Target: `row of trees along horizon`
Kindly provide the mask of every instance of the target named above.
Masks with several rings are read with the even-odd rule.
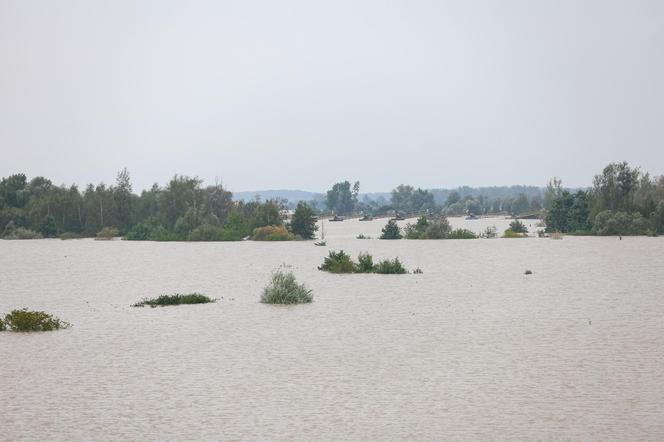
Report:
[[[564,188],[559,178],[551,179],[544,189],[523,186],[484,188],[474,193],[465,188],[445,192],[446,198],[441,204],[438,194],[444,190],[426,190],[407,185],[399,185],[391,193],[391,199],[359,197],[360,183],[345,181],[334,184],[323,199],[295,204],[282,200],[233,201],[231,192],[219,184],[204,186],[201,179],[176,175],[163,187],[156,184],[136,195],[133,191],[129,172],[125,169],[119,172],[114,185],[90,184],[82,191],[75,185],[59,187],[43,176],[29,179],[23,174],[12,175],[0,180],[0,233],[7,238],[15,236],[17,228],[49,238],[68,233],[72,236],[95,236],[105,228],[128,239],[145,240],[238,240],[256,234],[256,229],[268,229],[260,232],[267,239],[290,239],[289,235],[309,239],[316,235],[312,221],[315,215],[345,215],[361,213],[372,215],[400,212],[405,214],[427,212],[432,216],[471,214],[479,215],[500,214],[518,215],[537,214],[545,220],[547,231],[567,233],[609,235],[664,234],[664,177],[655,178],[623,162],[610,164],[594,177],[592,188],[572,191]],[[286,207],[297,207],[292,221],[285,226],[282,214]]]

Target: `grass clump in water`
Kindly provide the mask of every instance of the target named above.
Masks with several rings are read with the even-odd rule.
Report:
[[[185,294],[162,295],[156,298],[148,299],[144,299],[143,301],[133,304],[132,307],[142,307],[147,305],[151,307],[168,306],[186,304],[195,304],[212,303],[217,301],[203,294],[195,293]]]
[[[12,311],[4,317],[4,321],[0,320],[0,330],[4,330],[8,329],[15,332],[50,331],[67,328],[71,326],[69,323],[42,311],[30,311],[26,309]]]
[[[293,273],[279,270],[272,274],[270,282],[264,289],[261,298],[261,303],[274,304],[292,304],[309,303],[313,301],[313,297],[312,290],[307,288],[304,284],[298,283]]]

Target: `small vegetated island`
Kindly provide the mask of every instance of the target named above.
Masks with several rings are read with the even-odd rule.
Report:
[[[71,324],[43,311],[31,311],[27,309],[21,309],[19,310],[14,310],[4,316],[4,318],[0,318],[0,331],[10,330],[16,332],[26,332],[49,331],[68,328]]]
[[[186,304],[195,304],[214,303],[216,300],[199,293],[191,293],[188,294],[161,295],[155,298],[145,299],[132,305],[132,307],[145,307],[143,306],[157,307],[170,306]]]
[[[77,186],[57,186],[44,176],[27,179],[26,174],[11,175],[0,180],[0,236],[5,239],[74,238],[82,237],[108,239],[120,236],[128,240],[169,241],[238,241],[244,239],[283,241],[315,238],[316,216],[337,214],[343,217],[364,215],[364,219],[395,212],[420,219],[402,231],[395,222],[388,225],[381,235],[382,239],[461,239],[472,238],[474,233],[464,229],[451,230],[443,216],[468,215],[471,219],[491,215],[545,219],[546,232],[580,235],[653,235],[664,234],[664,176],[655,178],[623,162],[610,164],[594,177],[592,187],[585,189],[565,189],[556,177],[544,188],[525,186],[443,189],[427,190],[401,184],[385,196],[360,198],[358,182],[337,182],[322,198],[296,204],[281,200],[234,201],[232,193],[219,184],[204,186],[201,179],[176,175],[164,186],[155,185],[139,194],[134,193],[128,171],[122,169],[113,185],[91,184],[80,190]],[[511,228],[504,237],[521,237],[520,233]],[[293,211],[289,223],[286,209]]]
[[[409,273],[398,258],[382,260],[374,264],[372,255],[365,253],[359,253],[357,262],[354,262],[351,257],[342,250],[338,252],[330,251],[322,265],[318,267],[319,270],[334,273],[367,273],[390,274],[403,274]]]
[[[293,273],[283,269],[279,269],[273,273],[268,284],[264,289],[260,299],[261,303],[272,304],[283,304],[287,305],[294,304],[309,303],[313,301],[313,291],[303,284],[297,282]]]

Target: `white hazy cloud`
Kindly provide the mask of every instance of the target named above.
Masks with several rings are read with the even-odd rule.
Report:
[[[0,0],[0,176],[18,172],[48,176],[58,183],[112,182],[118,169],[128,166],[137,189],[164,182],[175,173],[195,175],[212,182],[217,176],[233,190],[284,188],[323,190],[339,179],[361,180],[363,191],[388,190],[402,182],[424,187],[451,187],[459,185],[525,184],[542,185],[555,174],[569,186],[587,185],[606,163],[625,159],[654,173],[664,173],[664,3],[660,1],[356,1],[66,1]]]

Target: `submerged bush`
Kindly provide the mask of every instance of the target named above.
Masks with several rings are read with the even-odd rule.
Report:
[[[387,259],[381,261],[374,267],[373,272],[380,274],[404,274],[408,272],[401,263],[398,258],[394,258],[393,260]]]
[[[70,327],[71,324],[42,311],[28,311],[26,308],[21,310],[14,310],[5,316],[3,323],[0,327],[0,330],[8,329],[17,332],[44,331],[50,331]]]
[[[387,224],[383,227],[382,232],[380,239],[401,239],[402,237],[401,230],[395,220],[389,220]]]
[[[323,264],[317,268],[320,270],[325,271],[333,273],[354,273],[356,269],[356,264],[352,261],[351,257],[342,250],[338,252],[330,251],[328,257],[326,257]]]
[[[528,230],[525,225],[520,221],[518,219],[514,219],[510,224],[509,230],[510,230],[516,233],[520,233],[527,234]]]
[[[451,227],[447,219],[444,215],[434,218],[436,219],[429,220],[423,216],[419,218],[415,224],[408,224],[405,229],[405,239],[446,239],[450,238]]]
[[[304,284],[297,283],[293,272],[287,272],[280,270],[273,273],[270,281],[263,291],[261,298],[261,303],[274,304],[289,304],[310,303],[313,299],[312,290],[308,289]]]
[[[514,231],[510,229],[506,229],[503,235],[503,238],[526,238],[528,234],[523,233],[519,233]]]
[[[476,239],[477,235],[473,232],[467,229],[464,229],[460,228],[451,231],[448,237],[448,239]]]
[[[184,294],[162,295],[156,298],[148,299],[144,299],[143,301],[133,304],[132,307],[142,307],[147,305],[152,307],[163,306],[168,306],[186,304],[195,304],[212,303],[217,301],[203,294],[195,293],[190,294]]]
[[[429,225],[429,223],[426,217],[422,216],[423,217],[418,218],[415,224],[408,223],[404,230],[406,239],[426,239],[426,231]]]
[[[356,266],[356,271],[359,273],[371,273],[374,271],[374,267],[373,258],[371,254],[365,253],[360,253],[358,256],[358,263]]]
[[[285,241],[294,240],[294,235],[287,230],[285,226],[281,225],[270,225],[272,226],[267,226],[255,228],[252,235],[251,239],[258,241]]]
[[[333,273],[368,273],[397,274],[408,273],[398,258],[391,260],[387,259],[382,261],[375,265],[371,254],[365,252],[358,255],[358,261],[356,264],[351,257],[342,251],[338,252],[330,251],[323,264],[318,269],[323,271],[327,271]]]
[[[113,227],[103,227],[102,230],[97,233],[96,239],[101,240],[109,240],[115,237],[119,236],[119,231],[117,228]]]

